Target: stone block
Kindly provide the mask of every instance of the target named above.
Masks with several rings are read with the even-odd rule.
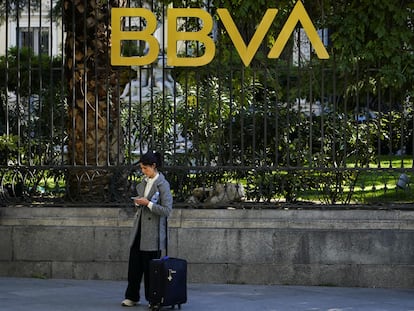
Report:
[[[51,278],[51,262],[36,261],[38,262],[18,261],[13,261],[11,262],[0,262],[0,275],[8,277],[17,277],[38,278]]]
[[[15,227],[13,237],[13,244],[15,260],[44,261],[90,261],[94,260],[93,238],[94,232],[93,228],[87,227],[60,227],[38,226],[31,226],[27,227]]]
[[[414,288],[414,265],[400,265],[386,264],[384,265],[360,265],[358,273],[358,282],[356,286],[365,287],[373,287],[396,288]]]
[[[334,231],[313,231],[308,233],[310,263],[333,264],[410,264],[414,263],[414,241],[410,232],[400,232],[393,230],[372,230],[340,231],[336,230]]]
[[[52,278],[61,279],[71,279],[74,277],[73,268],[73,262],[64,262],[61,261],[57,262],[52,262],[51,264],[52,270],[51,275]]]
[[[94,257],[96,261],[127,261],[129,254],[129,246],[130,228],[98,227],[100,228],[95,228],[95,232],[93,245],[94,253]]]
[[[12,227],[0,227],[0,261],[8,261],[12,260]]]
[[[112,262],[78,262],[73,264],[73,277],[76,279],[84,279],[107,280],[126,280],[127,276],[128,262],[118,262],[114,261]]]
[[[228,277],[228,265],[224,263],[219,264],[211,263],[203,263],[201,264],[189,263],[187,269],[187,279],[188,283],[227,283]]]
[[[277,263],[305,263],[309,262],[309,244],[305,232],[296,230],[291,231],[271,229],[251,229],[247,230],[237,229],[207,229],[202,228],[198,229],[178,230],[178,253],[195,263],[202,263],[206,262],[219,263],[223,262],[230,263],[244,263],[248,264],[253,263],[259,264],[266,263],[270,264]]]

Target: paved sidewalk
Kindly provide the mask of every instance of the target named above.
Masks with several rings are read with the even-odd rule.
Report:
[[[183,311],[195,310],[200,311],[251,311],[255,310],[286,311],[294,310],[301,311],[315,311],[319,310],[332,311],[348,311],[353,310],[374,311],[391,310],[406,311],[414,311],[414,289],[385,289],[363,288],[316,287],[302,286],[265,286],[243,285],[203,284],[188,284],[188,303],[182,306]],[[15,278],[0,278],[0,311],[67,311],[82,311],[97,310],[104,311],[147,310],[146,304],[131,308],[120,307],[126,283],[123,281],[69,280]]]

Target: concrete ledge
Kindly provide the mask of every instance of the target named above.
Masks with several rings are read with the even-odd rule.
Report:
[[[221,210],[176,209],[169,221],[170,229],[169,255],[187,259],[189,266],[189,282],[222,283],[348,286],[379,287],[414,287],[414,211],[404,210]],[[0,276],[126,280],[128,253],[128,240],[133,214],[131,208],[0,208]]]
[[[191,264],[189,271],[189,275],[191,275],[191,282],[198,283],[204,282],[207,274],[211,283],[242,284],[268,284],[291,285],[322,286],[361,287],[394,288],[406,288],[413,287],[413,282],[412,277],[414,273],[414,269],[413,265],[409,266],[399,265],[392,266],[386,265],[345,265],[291,264],[263,264],[259,265],[253,264]],[[257,276],[261,276],[260,280]]]

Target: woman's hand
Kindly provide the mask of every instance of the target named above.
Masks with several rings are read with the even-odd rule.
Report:
[[[134,200],[135,205],[139,205],[148,206],[149,202],[150,201],[146,198],[142,197],[136,197]]]

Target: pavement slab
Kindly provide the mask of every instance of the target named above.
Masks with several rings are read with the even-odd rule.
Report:
[[[188,302],[180,308],[184,311],[252,311],[256,310],[277,311],[375,311],[414,311],[414,289],[357,288],[306,286],[256,285],[214,284],[188,284]],[[0,311],[89,311],[98,310],[103,311],[148,310],[146,303],[135,307],[128,308],[120,306],[126,285],[126,281],[81,280],[63,279],[49,279],[0,277]],[[163,310],[170,310],[170,308],[163,308]]]

